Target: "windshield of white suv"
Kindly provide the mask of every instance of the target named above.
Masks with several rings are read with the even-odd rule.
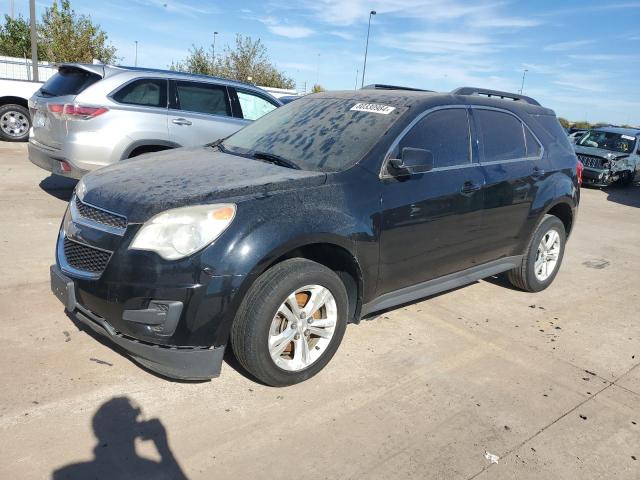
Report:
[[[622,153],[633,153],[636,140],[634,136],[610,132],[591,130],[584,135],[576,144],[580,146],[598,148],[609,150]]]
[[[316,171],[341,171],[358,162],[371,149],[406,110],[406,108],[378,103],[363,103],[353,99],[318,97],[311,96],[297,100],[277,109],[242,129],[224,141],[221,146],[224,151],[235,154],[277,161],[281,164],[289,164],[295,168]]]

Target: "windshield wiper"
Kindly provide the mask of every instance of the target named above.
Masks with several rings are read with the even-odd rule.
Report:
[[[289,160],[277,155],[266,152],[257,151],[252,153],[252,157],[255,159],[264,160],[271,163],[281,166],[294,169],[301,170],[300,166],[294,163]]]

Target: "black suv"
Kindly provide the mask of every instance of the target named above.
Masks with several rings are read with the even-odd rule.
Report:
[[[144,155],[91,173],[79,182],[61,226],[57,247],[57,264],[51,267],[52,289],[77,319],[124,348],[143,365],[170,378],[206,379],[219,375],[225,347],[230,344],[239,362],[260,381],[273,386],[289,385],[312,377],[330,361],[341,341],[347,325],[373,313],[506,271],[513,285],[527,291],[541,291],[553,281],[562,261],[566,239],[576,219],[581,171],[575,154],[554,113],[529,97],[468,87],[445,93],[374,88],[357,91],[323,93],[307,96],[276,110],[228,138],[206,146]]]

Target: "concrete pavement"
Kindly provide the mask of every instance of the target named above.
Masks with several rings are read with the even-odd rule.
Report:
[[[70,190],[27,161],[25,145],[0,143],[0,163],[5,169],[0,181],[0,375],[0,478],[70,478],[193,478],[281,478],[286,475],[306,478],[563,479],[640,479],[640,186],[602,190],[583,189],[580,214],[556,283],[539,295],[513,290],[499,280],[482,281],[379,316],[376,320],[349,326],[342,347],[326,369],[308,382],[282,390],[262,386],[241,375],[231,363],[224,363],[221,377],[205,384],[172,382],[153,375],[73,324],[49,290],[48,268],[52,261],[58,227]],[[500,457],[493,465],[485,457],[485,451]]]

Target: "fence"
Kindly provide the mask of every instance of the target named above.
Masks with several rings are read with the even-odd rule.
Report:
[[[32,63],[30,59],[24,59],[13,57],[0,56],[0,78],[14,80],[23,80],[32,81]],[[40,82],[44,82],[57,72],[57,67],[49,62],[38,62],[38,74]]]

